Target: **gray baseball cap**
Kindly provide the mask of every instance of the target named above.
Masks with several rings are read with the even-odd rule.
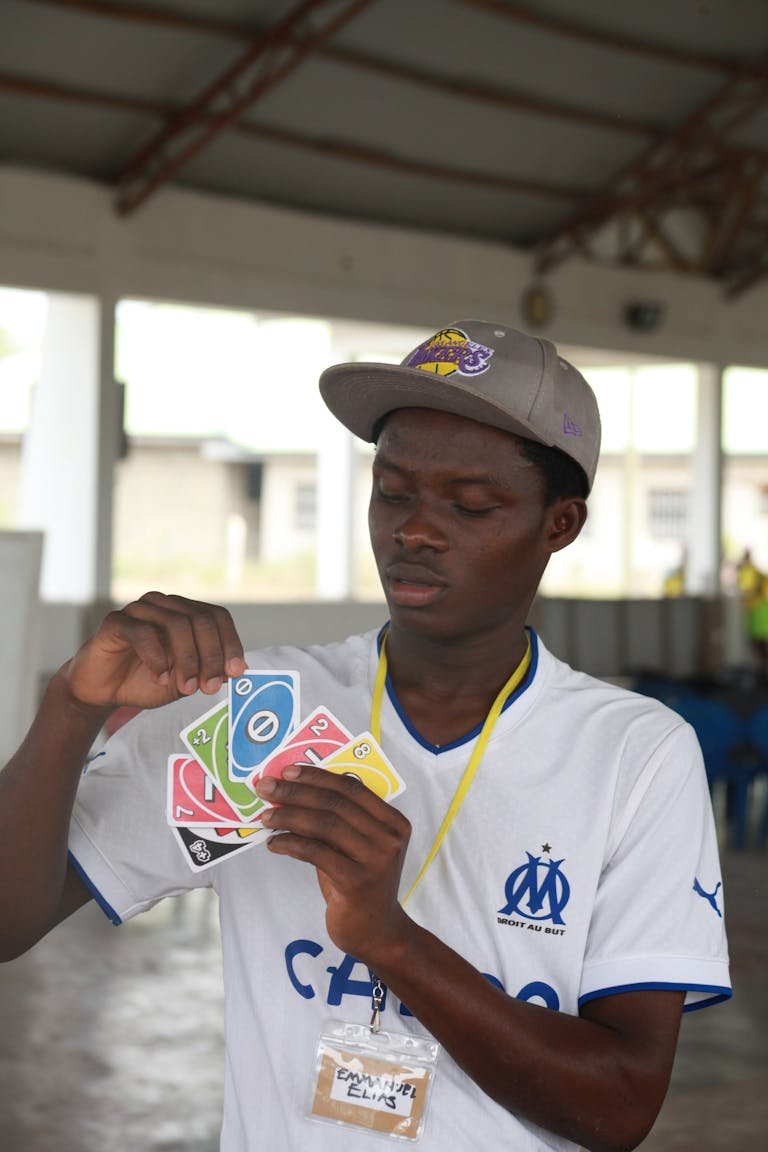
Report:
[[[363,440],[374,442],[380,421],[392,410],[408,407],[432,408],[453,413],[559,449],[582,467],[591,490],[600,450],[601,424],[595,396],[581,373],[558,355],[554,344],[503,325],[469,319],[449,325],[417,346],[399,365],[360,362],[335,365],[325,370],[320,377],[320,390],[325,403],[338,420]]]

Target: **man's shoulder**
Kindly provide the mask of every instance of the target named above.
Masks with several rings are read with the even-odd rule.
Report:
[[[311,670],[309,669],[325,669],[329,672],[338,672],[368,661],[373,646],[376,642],[377,630],[373,629],[366,632],[347,636],[343,639],[304,646],[288,645],[273,645],[262,648],[249,649],[244,653],[248,668]]]
[[[664,730],[669,730],[684,724],[682,717],[660,701],[636,691],[631,680],[622,678],[607,678],[594,673],[576,669],[549,651],[539,638],[539,661],[546,675],[547,688],[551,693],[563,695],[572,705],[590,713],[600,712],[616,720],[620,715],[625,723],[633,718]]]
[[[285,669],[297,673],[310,682],[316,680],[333,681],[340,684],[351,684],[367,680],[368,670],[377,640],[379,630],[374,628],[369,631],[362,632],[323,644],[311,644],[304,646],[282,644],[245,651],[245,660],[249,668]]]

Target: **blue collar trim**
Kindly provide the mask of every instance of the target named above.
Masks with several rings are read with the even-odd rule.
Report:
[[[464,736],[444,745],[434,745],[425,739],[412,724],[397,697],[394,687],[388,674],[386,680],[386,689],[389,700],[409,734],[421,747],[436,755],[455,749],[476,739],[482,729],[482,723],[476,726]],[[504,712],[524,693],[534,680],[538,662],[538,638],[535,630],[530,627],[526,629],[531,638],[531,662],[525,676],[518,687],[508,698],[502,710]],[[380,630],[377,639],[377,650],[380,654],[382,642],[389,624],[385,624]]]

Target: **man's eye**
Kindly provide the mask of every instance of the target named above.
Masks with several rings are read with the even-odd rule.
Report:
[[[482,517],[488,515],[495,510],[496,506],[472,507],[456,504],[455,507],[458,512],[462,515],[470,517]]]
[[[406,493],[386,490],[380,487],[377,491],[379,498],[387,502],[395,503],[404,500],[406,497]]]

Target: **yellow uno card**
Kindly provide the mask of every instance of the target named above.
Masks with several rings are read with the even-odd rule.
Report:
[[[342,775],[351,775],[357,778],[380,798],[389,801],[393,799],[405,790],[405,784],[370,733],[366,732],[358,736],[322,762],[321,768]]]

